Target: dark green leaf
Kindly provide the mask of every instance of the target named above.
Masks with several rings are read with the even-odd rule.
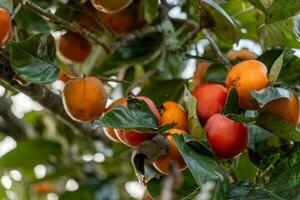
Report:
[[[272,66],[271,70],[269,74],[269,77],[270,85],[274,85],[276,82],[280,73],[281,69],[287,65],[291,60],[292,59],[295,52],[296,51],[289,49],[285,49],[287,50],[284,50],[280,57],[276,60]]]
[[[257,117],[256,125],[257,125],[280,137],[284,139],[293,141],[300,142],[300,132],[289,124],[289,123],[279,117],[278,117],[274,115],[264,114],[260,114],[258,118]]]
[[[238,178],[239,181],[247,180],[251,180],[255,177],[257,170],[253,164],[251,162],[249,158],[248,152],[244,152],[239,158],[238,164],[235,170],[235,173]],[[248,171],[247,172],[247,173],[244,172]]]
[[[134,63],[141,61],[143,61],[148,57],[154,54],[159,49],[161,44],[162,44],[163,38],[161,33],[157,33],[155,34],[149,34],[141,38],[138,38],[127,45],[126,46],[122,46],[115,51],[106,61],[101,67],[95,69],[94,73],[101,74],[113,74],[113,73],[118,71],[122,66]]]
[[[159,122],[156,116],[153,112],[149,107],[145,101],[133,98],[128,98],[127,104],[127,108],[117,105],[119,106],[114,107],[111,111],[106,113],[102,118],[96,121],[97,124],[103,127],[108,127],[132,131],[143,132],[148,132],[159,133],[174,126],[174,124],[168,124],[159,128]]]
[[[264,107],[266,105],[270,102],[277,99],[284,98],[290,99],[291,97],[291,92],[288,90],[283,88],[279,88],[269,87],[258,91],[254,90],[250,91],[250,93],[255,100],[259,103],[260,108]]]
[[[166,101],[178,101],[182,95],[182,92],[186,83],[186,80],[180,79],[173,79],[173,80],[151,81],[151,84],[149,84],[142,89],[142,92],[138,95],[150,97],[156,105],[161,105]]]
[[[0,158],[0,165],[1,167],[10,168],[28,168],[33,167],[38,164],[42,164],[47,162],[51,157],[58,157],[62,154],[62,150],[60,145],[58,143],[46,140],[40,139],[35,139],[33,140],[25,140],[17,144],[17,147]]]
[[[196,98],[192,96],[189,90],[185,87],[183,100],[184,100],[187,109],[188,115],[188,123],[189,133],[193,135],[194,137],[198,138],[205,139],[204,131],[198,119],[196,110],[197,102]]]
[[[256,118],[252,117],[247,117],[242,115],[230,114],[225,117],[227,117],[237,122],[248,124],[254,124],[256,122]]]
[[[238,114],[239,109],[238,98],[238,93],[236,89],[235,88],[231,88],[233,89],[230,89],[225,105],[222,111],[222,115],[234,114]]]
[[[15,20],[16,20],[17,27],[20,29],[23,29],[27,31],[38,32],[45,32],[49,31],[49,28],[45,20],[39,15],[27,8],[23,7],[22,7],[20,11],[18,13]]]
[[[142,5],[144,9],[144,15],[147,21],[150,23],[156,18],[158,14],[158,10],[159,6],[158,0],[153,0],[151,1],[147,0],[143,0],[142,3]]]
[[[261,61],[262,62],[267,66],[269,72],[271,68],[276,59],[282,54],[284,50],[282,49],[271,49],[266,51],[263,54],[258,57],[257,56],[257,60]]]
[[[56,80],[59,72],[59,68],[57,67],[55,62],[56,58],[56,50],[54,38],[48,33],[42,33],[31,37],[25,41],[17,42],[12,41],[10,44],[11,46],[11,63],[12,67],[18,76],[19,76],[24,80],[32,82],[38,84],[45,84],[53,82]]]
[[[229,181],[227,176],[225,172],[221,168],[215,160],[210,157],[206,155],[201,154],[193,149],[191,146],[186,143],[184,136],[175,135],[174,137],[176,145],[183,157],[188,166],[188,167],[196,181],[200,186],[204,184],[209,181],[213,181],[216,184],[214,188],[213,195],[213,199],[227,199],[229,191]]]
[[[225,41],[233,42],[237,42],[239,39],[239,31],[234,22],[231,18],[215,1],[211,0],[203,0],[199,2],[201,3],[203,8],[210,18],[209,20],[213,20],[213,21],[210,25],[213,27],[210,27],[218,37]],[[204,20],[208,20],[206,19],[201,19]]]
[[[228,71],[224,65],[222,64],[212,64],[208,69],[204,77],[204,81],[207,82],[224,83],[225,83],[226,78]]]

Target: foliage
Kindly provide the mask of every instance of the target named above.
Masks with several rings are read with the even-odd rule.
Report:
[[[300,199],[300,182],[299,175],[300,135],[299,128],[293,127],[286,121],[273,115],[244,110],[238,108],[238,94],[235,88],[230,90],[222,114],[232,120],[246,124],[249,132],[249,143],[246,151],[232,160],[219,160],[206,140],[204,129],[198,119],[196,109],[196,100],[191,94],[192,86],[193,62],[208,61],[212,63],[203,77],[203,82],[225,83],[227,72],[236,62],[228,60],[225,53],[234,48],[239,49],[245,46],[250,46],[250,50],[258,54],[257,59],[266,65],[271,86],[262,90],[252,90],[251,95],[261,108],[272,101],[280,99],[290,99],[292,90],[300,96],[300,60],[299,56],[300,40],[300,4],[298,0],[182,0],[176,1],[138,0],[139,11],[143,13],[143,26],[123,34],[112,34],[109,25],[93,31],[90,23],[87,28],[76,22],[76,14],[80,13],[91,14],[94,9],[89,1],[74,1],[18,0],[0,0],[0,7],[5,9],[14,16],[12,40],[0,48],[0,84],[5,91],[4,98],[14,100],[16,94],[23,92],[46,108],[41,111],[31,111],[18,118],[10,108],[14,108],[15,102],[0,100],[0,149],[5,141],[13,138],[16,143],[16,147],[2,155],[0,151],[0,176],[12,179],[12,187],[0,185],[0,199],[7,199],[11,191],[19,199],[45,199],[50,192],[64,200],[89,199],[104,199],[111,200],[132,198],[127,191],[131,182],[136,181],[135,172],[130,161],[131,149],[119,143],[110,143],[104,136],[103,127],[107,127],[132,131],[161,134],[174,127],[174,123],[162,125],[144,101],[128,98],[126,108],[119,105],[105,113],[92,123],[73,122],[67,115],[60,100],[61,90],[54,87],[63,82],[57,82],[63,70],[70,69],[70,76],[79,76],[92,75],[103,79],[110,100],[129,95],[140,95],[150,97],[158,108],[166,101],[180,102],[187,112],[189,131],[190,135],[174,135],[175,144],[187,165],[187,169],[178,174],[167,176],[161,174],[143,159],[143,164],[145,183],[148,192],[157,200],[164,191],[166,183],[173,178],[177,185],[170,189],[170,193],[177,199],[197,199],[210,184],[209,192],[211,199]],[[70,29],[74,30],[87,38],[92,47],[92,52],[83,63],[71,63],[63,59],[57,50],[58,36]],[[55,187],[47,192],[39,192],[34,189],[34,184],[49,183]],[[76,181],[75,191],[67,185],[71,180]],[[37,171],[42,167],[46,173],[39,176]],[[17,171],[23,176],[20,180],[13,175]],[[176,16],[172,15],[176,10],[181,10]],[[103,50],[103,45],[109,49],[108,53]],[[120,27],[127,21],[121,21]],[[150,149],[154,155],[156,149]],[[141,19],[134,18],[134,23]]]

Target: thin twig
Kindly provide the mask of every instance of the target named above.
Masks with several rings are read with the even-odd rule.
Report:
[[[215,40],[212,36],[209,29],[204,28],[203,30],[202,28],[202,32],[204,35],[208,40],[213,51],[220,61],[224,64],[225,64],[226,68],[230,69],[230,63],[228,59],[223,55],[220,49]]]
[[[15,18],[17,14],[20,10],[22,8],[22,4],[20,3],[19,2],[16,8],[15,8],[11,16],[11,19],[14,20],[14,18]]]
[[[255,10],[255,6],[250,6],[244,9],[245,10],[240,10],[240,11],[235,13],[231,16],[232,18],[236,18],[244,14],[252,11]]]
[[[124,80],[123,80],[112,78],[105,77],[101,76],[96,76],[101,80],[107,82],[113,82],[120,83],[128,85],[131,85],[132,83],[132,82]]]
[[[108,54],[112,51],[111,50],[108,45],[101,41],[99,37],[93,33],[81,27],[75,23],[71,23],[67,21],[66,21],[59,17],[53,14],[49,11],[42,8],[28,0],[18,0],[22,5],[27,7],[31,9],[33,11],[48,18],[53,22],[60,25],[69,30],[80,34],[85,37],[99,45],[102,46],[106,53]]]
[[[139,86],[141,84],[150,79],[154,76],[159,74],[161,72],[157,69],[155,69],[150,71],[149,71],[143,76],[139,79],[138,79],[130,85],[130,87],[126,90],[125,94],[126,93],[128,96],[134,88]]]

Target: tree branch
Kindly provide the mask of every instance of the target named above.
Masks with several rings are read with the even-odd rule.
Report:
[[[9,60],[6,55],[2,55],[0,59],[0,79],[1,79],[12,87],[22,92],[30,97],[52,113],[60,120],[74,130],[81,134],[100,140],[106,144],[110,144],[110,142],[106,136],[103,133],[102,129],[93,129],[91,123],[82,123],[76,122],[69,117],[66,112],[63,105],[61,97],[52,92],[51,90],[45,87],[40,85],[32,84],[25,86],[18,84],[14,79],[15,75],[10,65]]]
[[[4,97],[0,97],[0,115],[6,123],[2,125],[8,130],[6,130],[6,134],[12,137],[16,140],[20,140],[26,138],[27,136],[27,130],[26,126],[23,122],[23,121],[16,117],[12,112],[10,108],[11,108],[11,103],[8,99]]]
[[[59,17],[33,3],[29,0],[18,0],[22,5],[27,7],[31,9],[33,11],[39,14],[48,18],[53,22],[60,25],[69,30],[80,34],[85,37],[99,45],[102,46],[106,53],[108,54],[112,51],[111,50],[108,45],[101,41],[99,37],[93,33],[81,27],[77,24],[75,23],[71,23],[62,19]]]

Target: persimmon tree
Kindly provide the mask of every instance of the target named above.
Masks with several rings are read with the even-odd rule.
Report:
[[[16,147],[7,152],[0,147],[0,199],[61,199],[65,200],[120,199],[159,199],[163,200],[180,199],[262,199],[287,200],[300,198],[300,144],[299,116],[300,76],[300,60],[299,56],[300,40],[300,0],[91,0],[0,0],[0,85],[4,93],[0,98],[0,138],[3,142],[8,138],[16,142]],[[30,111],[21,118],[15,115],[12,98],[21,92],[43,107],[42,111]],[[128,184],[132,181],[139,181],[140,187],[135,189],[140,195],[134,195]]]

